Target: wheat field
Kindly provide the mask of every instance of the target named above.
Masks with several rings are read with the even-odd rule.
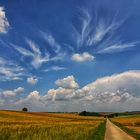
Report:
[[[105,127],[104,118],[100,117],[84,117],[74,113],[39,113],[35,112],[31,113],[29,112],[25,112],[9,111],[1,110],[0,113],[0,140],[94,140],[98,139],[99,140],[103,140]]]

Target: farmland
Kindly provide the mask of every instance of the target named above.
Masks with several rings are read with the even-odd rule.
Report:
[[[79,116],[78,114],[70,113],[29,113],[25,112],[7,111],[1,110],[0,113],[0,140],[44,140],[42,139],[49,140],[78,140],[103,140],[104,136],[105,128],[104,118],[100,117],[95,117]]]
[[[135,138],[139,140],[140,138],[140,115],[127,115],[129,116],[124,116],[112,119],[112,121],[122,129],[128,133]]]

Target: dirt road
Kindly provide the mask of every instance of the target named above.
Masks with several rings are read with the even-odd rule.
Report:
[[[105,140],[136,140],[130,136],[122,130],[107,119],[106,128]]]

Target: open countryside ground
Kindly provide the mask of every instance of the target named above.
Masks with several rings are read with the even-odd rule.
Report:
[[[105,119],[101,117],[86,117],[78,116],[78,114],[74,114],[50,113],[28,113],[24,112],[8,111],[0,111],[0,140],[52,140],[104,140],[105,122],[104,124]]]
[[[126,132],[128,133],[135,138],[135,139],[140,140],[140,115],[131,115],[127,116],[124,116],[112,119],[113,122]]]

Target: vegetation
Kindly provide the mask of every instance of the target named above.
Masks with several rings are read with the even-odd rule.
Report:
[[[140,115],[130,115],[126,116],[123,116],[118,118],[112,119],[112,122],[118,126],[122,129],[127,133],[134,137],[136,140],[140,140]]]
[[[119,113],[103,113],[99,112],[101,113],[97,112],[91,112],[83,111],[78,114],[81,116],[100,116],[106,118],[112,118],[120,116],[119,115]]]
[[[100,113],[96,112],[89,112],[83,111],[78,114],[81,116],[101,116]]]
[[[28,109],[24,107],[22,110],[23,111],[27,112],[28,110]]]
[[[49,140],[99,140],[103,140],[105,129],[104,117],[88,117],[80,116],[77,114],[67,114],[69,113],[64,114],[54,113],[32,113],[26,112],[6,111],[0,111],[0,140],[44,140],[42,139]]]
[[[93,140],[104,140],[105,133],[106,127],[106,121],[102,122],[104,123],[100,123],[100,124],[95,131],[93,137],[92,136]]]

